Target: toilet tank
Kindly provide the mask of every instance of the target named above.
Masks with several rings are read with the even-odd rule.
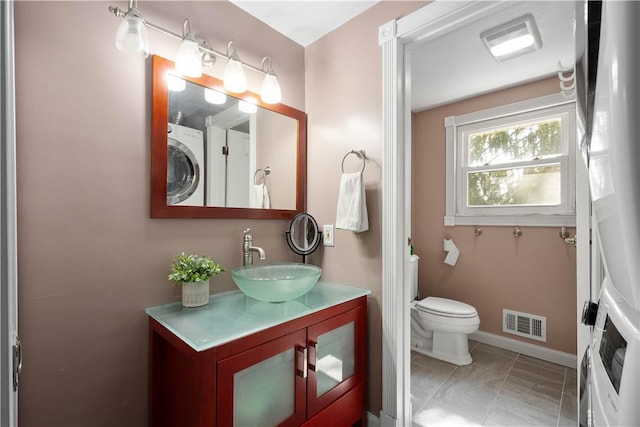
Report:
[[[408,280],[410,281],[411,289],[411,302],[414,298],[418,299],[418,265],[419,257],[416,255],[411,255],[409,258],[409,265]]]

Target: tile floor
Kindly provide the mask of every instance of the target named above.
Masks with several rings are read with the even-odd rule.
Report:
[[[549,426],[553,427],[578,426],[576,389],[577,385],[576,370],[474,341],[469,341],[473,364],[466,366],[458,366],[434,359],[415,352],[411,352],[411,390],[413,414],[413,427],[498,426]]]

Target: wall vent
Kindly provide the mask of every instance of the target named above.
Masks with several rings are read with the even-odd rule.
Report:
[[[546,317],[529,314],[506,309],[503,309],[503,332],[512,334],[540,341],[546,342]]]

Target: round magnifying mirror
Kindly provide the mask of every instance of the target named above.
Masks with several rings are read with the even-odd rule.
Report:
[[[296,215],[291,222],[289,230],[285,233],[287,242],[292,251],[297,254],[303,256],[303,262],[305,261],[305,257],[315,251],[320,244],[321,236],[316,220],[310,215],[306,213],[301,213]]]

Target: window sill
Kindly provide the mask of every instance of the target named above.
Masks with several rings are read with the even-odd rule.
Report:
[[[512,215],[508,216],[444,216],[444,226],[470,225],[495,226],[527,226],[550,227],[562,226],[575,227],[576,223],[576,219],[575,215],[523,215],[521,216]]]

